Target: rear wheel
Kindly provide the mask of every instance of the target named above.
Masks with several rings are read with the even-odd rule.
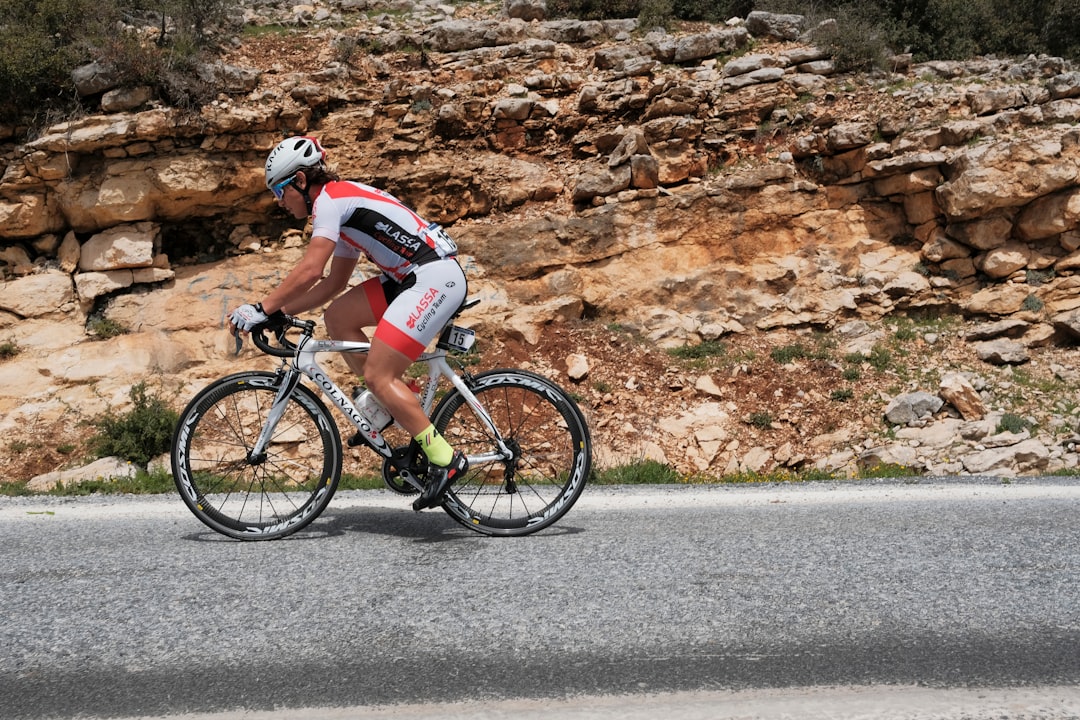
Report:
[[[583,491],[591,469],[591,440],[587,424],[578,406],[560,387],[539,375],[519,370],[494,370],[473,376],[471,389],[499,431],[512,456],[497,460],[480,458],[499,451],[490,430],[456,390],[447,395],[433,413],[433,423],[453,447],[471,457],[469,470],[449,489],[442,506],[455,520],[478,532],[491,535],[515,536],[529,534],[550,526],[568,512]]]
[[[280,387],[281,378],[273,373],[252,371],[225,377],[200,392],[182,412],[173,441],[172,464],[174,478],[181,497],[196,517],[213,530],[230,537],[247,540],[266,540],[284,537],[306,526],[324,510],[337,488],[342,462],[340,435],[327,408],[311,390],[302,385],[295,386],[263,455],[256,457],[250,452],[261,432]]]

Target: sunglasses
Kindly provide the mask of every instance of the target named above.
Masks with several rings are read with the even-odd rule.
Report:
[[[280,201],[283,197],[285,188],[293,182],[296,176],[294,175],[270,187],[270,189],[276,199]]]

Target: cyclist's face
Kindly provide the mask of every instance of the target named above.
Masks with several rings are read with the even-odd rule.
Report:
[[[299,219],[306,218],[308,214],[305,200],[302,193],[296,186],[296,182],[303,182],[302,178],[298,177],[296,181],[286,186],[283,191],[281,196],[277,201],[278,205]]]

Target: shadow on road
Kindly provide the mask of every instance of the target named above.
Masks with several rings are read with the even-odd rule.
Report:
[[[419,543],[440,543],[486,537],[460,525],[440,510],[431,510],[419,513],[414,512],[405,505],[400,509],[374,507],[347,507],[336,509],[331,505],[324,513],[307,527],[275,542],[295,542],[315,540],[355,533],[364,533],[412,540]],[[184,540],[199,542],[250,542],[246,540],[235,540],[207,529],[203,532],[191,533],[183,536]],[[556,525],[529,537],[533,538],[556,537],[585,532],[582,528],[565,525]]]

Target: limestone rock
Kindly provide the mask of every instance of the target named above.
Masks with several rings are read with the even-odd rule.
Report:
[[[132,225],[118,225],[92,236],[82,245],[79,262],[79,268],[84,271],[106,271],[127,268],[152,266],[156,247],[159,242],[159,228],[151,223],[140,223]]]
[[[1030,358],[1027,348],[1022,343],[1007,339],[999,339],[985,342],[977,343],[973,345],[979,358],[988,363],[998,365],[1013,365],[1026,363]]]
[[[570,379],[575,381],[579,381],[587,377],[590,368],[588,358],[584,355],[578,353],[574,353],[567,356],[566,360],[567,374]]]
[[[134,477],[138,468],[120,458],[112,457],[106,457],[84,466],[75,469],[51,472],[31,478],[26,485],[29,490],[39,492],[51,490],[61,483],[67,486],[74,485],[91,480],[106,480],[127,477]]]
[[[899,395],[889,403],[885,410],[885,417],[892,425],[907,425],[931,416],[940,409],[944,401],[937,396],[921,391]]]
[[[66,305],[75,301],[75,292],[71,276],[64,272],[51,271],[43,273],[31,275],[6,282],[0,282],[0,309],[6,310],[22,317],[36,317],[64,311]]]
[[[941,380],[939,392],[942,398],[956,409],[965,420],[978,420],[985,416],[986,408],[979,394],[963,374],[953,372],[945,374]]]
[[[988,449],[967,454],[962,458],[964,469],[973,474],[987,474],[1005,476],[1015,476],[1019,474],[1037,474],[1045,470],[1049,463],[1050,452],[1039,440],[1029,440],[1012,446]]]

